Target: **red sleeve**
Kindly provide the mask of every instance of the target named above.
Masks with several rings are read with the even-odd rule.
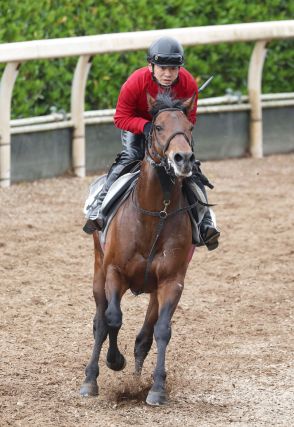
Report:
[[[147,91],[156,97],[158,89],[157,84],[152,81],[151,75],[150,71],[146,72],[146,67],[134,72],[123,85],[118,98],[114,120],[115,126],[121,129],[129,131],[136,134],[142,133],[146,123],[152,119],[148,111],[146,96],[146,91]],[[190,73],[185,69],[181,67],[178,81],[172,89],[176,98],[181,99],[187,99],[191,97],[196,93],[196,97],[192,111],[188,115],[189,120],[195,125],[196,120],[196,116],[198,96],[198,89],[196,81]]]
[[[129,131],[133,133],[138,134],[143,132],[144,126],[149,120],[138,115],[139,106],[140,102],[140,96],[142,96],[143,85],[140,79],[140,75],[137,73],[135,73],[129,77],[129,78],[123,85],[120,92],[117,103],[116,107],[116,111],[114,116],[114,120],[115,126],[121,129]]]

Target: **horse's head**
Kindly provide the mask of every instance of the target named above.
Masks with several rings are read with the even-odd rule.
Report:
[[[186,177],[191,176],[193,166],[195,162],[195,158],[192,145],[192,131],[193,127],[192,123],[188,120],[187,115],[193,107],[196,97],[195,95],[189,99],[184,101],[174,99],[170,96],[166,94],[159,94],[155,100],[148,93],[147,96],[149,110],[153,118],[152,123],[152,128],[148,140],[148,154],[156,164],[160,164],[165,167],[167,171],[173,173],[179,177]]]

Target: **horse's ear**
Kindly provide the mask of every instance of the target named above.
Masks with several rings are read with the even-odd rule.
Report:
[[[155,98],[154,98],[147,92],[146,91],[147,100],[148,110],[150,111],[152,108],[155,102]]]
[[[192,97],[184,101],[183,104],[184,107],[187,115],[192,111],[196,100],[196,92],[195,92]]]

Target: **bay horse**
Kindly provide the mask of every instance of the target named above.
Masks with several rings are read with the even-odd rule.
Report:
[[[135,294],[146,293],[150,294],[150,299],[143,325],[135,341],[135,373],[140,374],[146,357],[152,345],[154,335],[157,347],[157,361],[153,376],[153,384],[145,401],[150,405],[160,405],[166,403],[167,397],[165,386],[166,381],[165,360],[167,346],[171,337],[171,319],[183,292],[185,278],[192,246],[192,232],[187,203],[182,190],[183,179],[191,176],[195,158],[192,146],[192,124],[187,117],[195,101],[195,95],[184,101],[175,99],[163,93],[154,99],[147,93],[149,110],[153,117],[152,126],[146,146],[146,153],[141,165],[138,181],[132,193],[119,208],[108,229],[105,245],[102,250],[98,231],[93,234],[95,259],[94,266],[93,292],[96,305],[96,312],[93,323],[94,341],[92,356],[85,370],[86,376],[80,391],[82,396],[98,395],[97,378],[99,374],[98,362],[103,343],[109,335],[109,344],[106,363],[109,368],[115,371],[122,370],[127,362],[118,348],[117,337],[122,324],[121,298],[129,288]]]

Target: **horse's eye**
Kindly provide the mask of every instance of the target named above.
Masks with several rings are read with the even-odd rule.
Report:
[[[194,127],[195,126],[191,126],[190,129],[191,133],[193,131]]]
[[[158,132],[159,132],[163,129],[162,126],[158,125],[155,126],[155,127]]]

